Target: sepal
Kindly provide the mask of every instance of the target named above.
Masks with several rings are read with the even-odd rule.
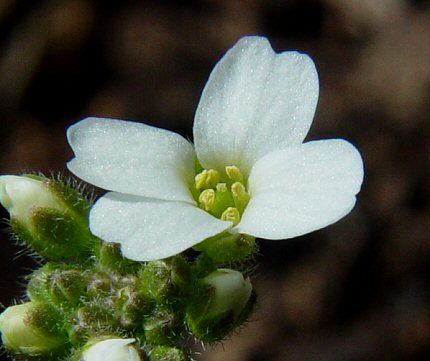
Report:
[[[245,234],[225,232],[221,234],[207,239],[193,247],[194,250],[203,252],[209,256],[214,262],[219,263],[241,261],[248,258],[257,251],[257,246],[254,237]]]

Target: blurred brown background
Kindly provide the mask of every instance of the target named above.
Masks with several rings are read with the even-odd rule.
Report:
[[[309,53],[315,61],[320,74],[321,95],[315,121],[307,139],[340,137],[350,139],[361,151],[365,159],[366,178],[357,206],[349,216],[335,225],[309,235],[283,242],[262,241],[255,286],[260,294],[260,308],[247,327],[225,344],[212,346],[198,359],[205,361],[319,361],[428,360],[430,353],[430,239],[428,232],[430,221],[430,1],[394,0],[288,0],[124,1],[70,0],[30,1],[0,0],[0,174],[14,174],[29,170],[64,171],[66,162],[72,155],[65,138],[65,128],[81,118],[92,115],[137,120],[176,131],[191,139],[193,116],[201,91],[214,64],[241,36],[258,33],[268,37],[277,51],[296,50]],[[19,281],[35,265],[27,255],[15,256],[20,250],[11,244],[6,233],[1,233],[0,300],[6,305],[24,291]]]

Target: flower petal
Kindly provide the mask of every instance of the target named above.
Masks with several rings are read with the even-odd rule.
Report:
[[[90,228],[95,235],[109,242],[121,243],[123,255],[130,259],[138,261],[146,261],[170,257],[183,251],[207,238],[218,234],[232,227],[231,222],[223,222],[189,203],[164,201],[154,199],[115,193],[109,193],[97,201],[92,210],[90,216]]]
[[[68,165],[69,170],[82,179],[99,187],[109,190],[169,200],[176,200],[193,202],[189,187],[193,180],[194,158],[194,151],[192,145],[181,136],[175,133],[140,123],[112,119],[94,118],[87,118],[69,128],[67,133],[69,142],[76,156]]]
[[[242,39],[231,49],[225,55],[214,68],[204,89],[195,115],[194,136],[196,152],[201,163],[204,167],[223,169],[225,165],[235,165],[248,174],[256,160],[274,150],[301,143],[307,134],[313,118],[319,93],[318,76],[313,62],[307,55],[294,52],[274,53],[267,39],[260,37],[247,37]]]
[[[350,212],[356,201],[355,195],[359,192],[363,179],[363,162],[358,150],[351,144],[346,141],[337,139],[309,142],[297,147],[290,148],[271,153],[258,161],[253,167],[249,180],[249,186],[252,197],[243,215],[242,221],[238,226],[238,231],[258,237],[269,239],[281,239],[290,238],[311,232],[324,227],[335,222]]]

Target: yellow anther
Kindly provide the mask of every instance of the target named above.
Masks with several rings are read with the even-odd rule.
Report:
[[[221,220],[225,221],[229,221],[233,222],[233,225],[237,225],[239,223],[240,219],[240,214],[237,208],[233,207],[229,207],[222,213],[221,218]]]
[[[209,169],[207,170],[205,169],[200,173],[195,176],[195,186],[197,190],[203,189],[214,188],[220,181],[220,176],[219,172],[213,169]]]
[[[239,168],[238,167],[233,165],[234,166],[226,166],[225,169],[227,176],[233,181],[237,181],[239,182],[243,180],[243,176]]]
[[[241,182],[235,182],[231,187],[232,194],[234,198],[237,198],[241,200],[245,200],[244,199],[249,197],[245,187]]]
[[[213,209],[215,202],[216,197],[215,195],[215,191],[212,189],[207,189],[203,191],[202,192],[199,197],[199,201],[200,207],[204,209],[206,211],[210,211]]]
[[[246,190],[245,186],[240,182],[235,182],[231,187],[231,191],[234,202],[236,207],[239,211],[241,214],[244,211],[249,201],[249,195]]]

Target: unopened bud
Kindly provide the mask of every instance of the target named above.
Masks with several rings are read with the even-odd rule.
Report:
[[[101,298],[99,304],[94,303],[80,308],[76,310],[72,317],[72,322],[67,330],[70,342],[74,345],[79,345],[91,335],[93,335],[97,330],[110,328],[114,323],[114,311],[108,307],[107,303],[111,303],[109,298]]]
[[[60,266],[49,263],[32,273],[29,277],[29,281],[27,289],[27,293],[31,300],[36,301],[41,301],[50,303],[62,309],[72,307],[78,304],[81,299],[86,296],[87,282],[85,273],[78,267],[64,265]]]
[[[16,176],[10,175],[8,176],[0,176],[0,202],[9,212],[10,216],[27,228],[31,228],[32,224],[31,219],[33,211],[38,208],[47,208],[64,213],[67,211],[66,205],[57,199],[57,198],[49,188],[46,182],[23,176]]]
[[[9,211],[11,219],[10,223],[17,238],[42,256],[52,260],[63,260],[73,258],[87,259],[95,240],[88,227],[88,220],[89,204],[83,195],[63,182],[42,177],[34,176],[0,176],[0,203]]]
[[[149,356],[149,361],[188,361],[191,359],[187,355],[185,351],[176,347],[166,346],[156,346],[150,351]]]
[[[134,344],[136,340],[133,338],[128,339],[116,338],[111,338],[96,342],[92,341],[83,349],[81,360],[84,361],[142,361],[143,359],[140,351]]]
[[[246,319],[252,310],[256,298],[252,297],[252,286],[248,277],[246,280],[241,273],[237,271],[229,269],[218,269],[201,280],[200,284],[201,288],[196,292],[194,300],[188,305],[186,313],[186,320],[193,334],[202,341],[207,342],[221,341],[224,338]]]
[[[40,311],[32,301],[26,303],[8,307],[0,316],[0,330],[2,334],[2,341],[6,348],[13,353],[22,354],[30,356],[36,356],[55,352],[63,346],[65,342],[61,337],[58,337],[53,333],[41,328],[36,319],[41,318],[36,314]]]
[[[168,259],[148,262],[144,267],[139,276],[141,290],[146,297],[156,300],[158,303],[162,303],[174,294],[178,294],[188,284],[190,271],[188,263],[184,260],[182,256],[178,255]]]
[[[218,269],[203,279],[203,283],[212,287],[214,291],[210,303],[207,313],[210,316],[214,315],[214,316],[227,313],[232,313],[234,319],[237,319],[247,303],[250,297],[252,290],[252,286],[249,278],[244,279],[242,273],[229,269]]]
[[[96,251],[96,255],[98,262],[98,268],[104,270],[111,270],[127,272],[132,272],[135,267],[136,267],[136,263],[127,259],[122,256],[121,247],[119,243],[101,242],[98,246]]]
[[[165,308],[167,309],[156,309],[151,315],[146,318],[143,323],[143,327],[145,334],[145,340],[149,343],[155,345],[169,344],[176,336],[178,333],[178,328],[179,326],[177,317],[172,310]]]

